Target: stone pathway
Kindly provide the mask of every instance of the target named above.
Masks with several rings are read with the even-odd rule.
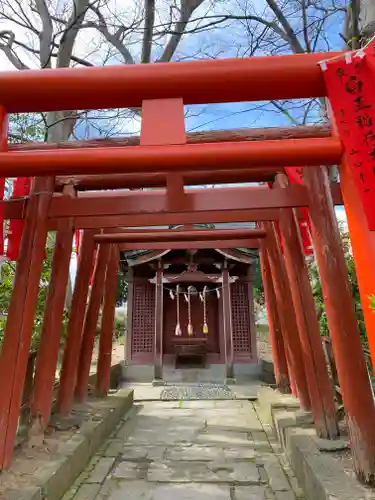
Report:
[[[290,467],[281,452],[276,440],[272,438],[268,428],[263,427],[256,412],[256,405],[248,401],[228,400],[224,401],[164,401],[136,403],[130,415],[123,421],[64,498],[63,500],[256,500],[295,500],[303,497]]]

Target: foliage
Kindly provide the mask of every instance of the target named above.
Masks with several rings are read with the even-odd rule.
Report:
[[[349,283],[352,293],[356,316],[360,331],[363,345],[366,347],[368,346],[363,313],[360,300],[359,290],[355,268],[354,260],[351,248],[349,233],[344,228],[342,224],[340,224],[340,230],[345,260],[348,272]],[[309,273],[319,321],[321,334],[323,336],[329,336],[329,331],[327,317],[324,304],[322,288],[317,265],[315,261],[311,261],[309,264]]]
[[[121,306],[122,305],[127,301],[128,285],[125,274],[121,268],[119,268],[118,272],[118,276],[117,295],[116,302],[117,306]]]
[[[260,266],[259,253],[253,260],[252,267],[252,272],[253,290],[255,303],[257,307],[263,308],[265,304],[264,292],[261,274]]]
[[[48,292],[51,269],[53,254],[53,248],[47,246],[45,260],[44,258],[42,269],[39,289],[34,320],[34,326],[32,336],[32,349],[36,349],[39,343],[43,325],[44,310]],[[0,295],[0,346],[3,341],[7,317],[7,312],[11,298],[12,293],[16,267],[15,262],[7,261],[1,266]],[[68,316],[67,310],[64,313],[62,327],[62,338],[64,339],[66,335],[66,331]]]
[[[11,114],[9,118],[9,142],[15,144],[33,141],[45,141],[45,124],[42,116],[38,114]]]

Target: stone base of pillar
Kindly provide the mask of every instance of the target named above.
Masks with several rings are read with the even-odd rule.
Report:
[[[227,385],[236,385],[236,379],[231,377],[229,377],[225,379],[224,384]]]
[[[162,379],[155,379],[152,381],[152,385],[153,387],[164,386],[166,385],[166,382]]]

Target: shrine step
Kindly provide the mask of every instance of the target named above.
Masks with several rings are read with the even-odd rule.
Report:
[[[226,370],[224,364],[212,364],[202,368],[177,368],[173,365],[163,365],[163,380],[167,383],[216,383],[223,384],[226,379]],[[128,382],[151,383],[154,378],[154,369],[153,365],[124,365],[122,371],[122,380]],[[235,379],[237,383],[245,383],[252,380],[260,380],[261,368],[261,363],[235,363],[234,368]]]

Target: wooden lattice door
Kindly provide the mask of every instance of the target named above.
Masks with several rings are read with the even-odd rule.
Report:
[[[132,310],[132,335],[131,344],[132,358],[140,361],[149,362],[153,360],[154,344],[155,316],[155,285],[146,281],[145,283],[134,283]]]
[[[231,297],[232,319],[233,343],[233,348],[235,357],[251,354],[251,326],[250,309],[248,289],[248,283],[237,281],[231,285]]]

